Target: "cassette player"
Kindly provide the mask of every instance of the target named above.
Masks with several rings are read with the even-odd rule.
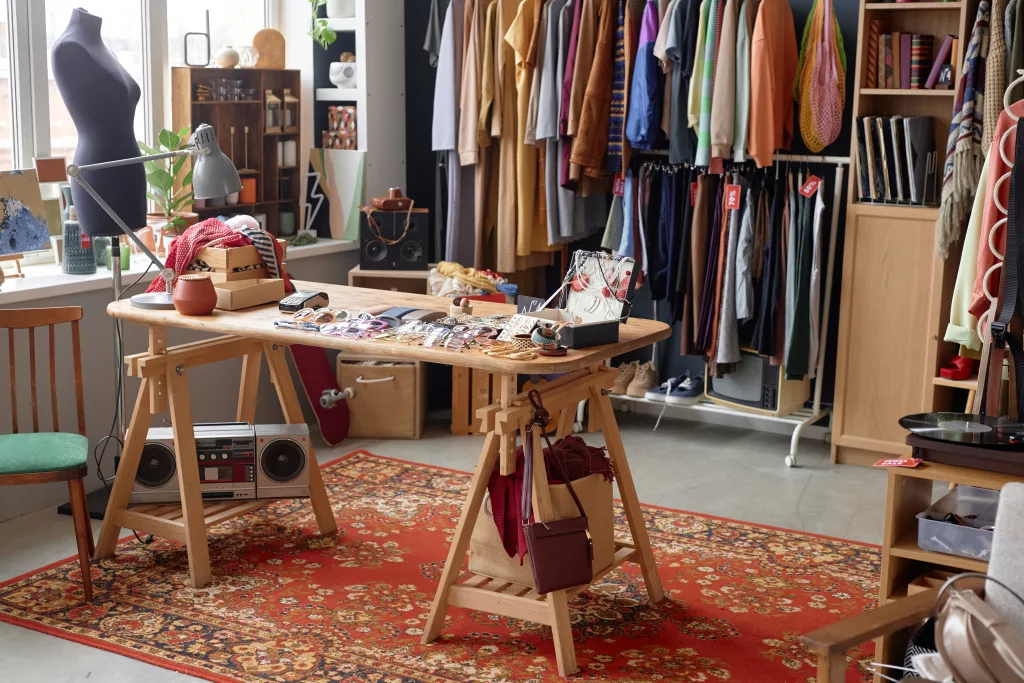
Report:
[[[253,426],[244,423],[195,424],[196,454],[203,500],[224,500],[257,499],[255,436]],[[179,488],[172,430],[161,428],[150,429],[137,472],[135,484],[130,504],[173,503],[179,501]]]

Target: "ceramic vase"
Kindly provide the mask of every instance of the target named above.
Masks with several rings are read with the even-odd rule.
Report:
[[[230,46],[224,46],[215,55],[214,60],[218,67],[228,69],[234,68],[239,64],[240,58],[239,52]]]
[[[62,273],[74,275],[84,275],[97,273],[97,266],[92,247],[86,248],[81,247],[81,229],[78,220],[68,220],[64,222],[63,237],[64,246],[61,264]]]
[[[210,274],[190,274],[179,276],[173,292],[173,302],[176,310],[179,314],[194,316],[211,314],[217,305],[217,295]]]

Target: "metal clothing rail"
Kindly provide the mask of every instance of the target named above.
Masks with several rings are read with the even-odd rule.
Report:
[[[800,420],[795,425],[791,440],[789,453],[784,460],[788,468],[796,465],[800,438],[806,428],[831,413],[831,408],[822,409],[821,402],[823,384],[822,380],[828,340],[829,322],[832,304],[832,293],[835,269],[836,248],[839,223],[839,218],[846,167],[850,165],[850,157],[844,156],[773,154],[773,162],[813,163],[835,166],[833,194],[827,263],[824,285],[824,305],[820,322],[818,355],[815,367],[816,380],[812,407],[809,416],[803,409],[792,416]],[[668,153],[664,150],[645,150],[638,153],[662,156]]]

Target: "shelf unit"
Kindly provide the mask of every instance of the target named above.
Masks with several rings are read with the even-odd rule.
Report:
[[[322,146],[322,132],[328,129],[328,107],[349,104],[356,106],[357,149],[365,154],[364,190],[363,203],[368,197],[384,195],[390,187],[406,187],[406,133],[404,0],[355,0],[356,17],[328,19],[328,26],[338,33],[338,40],[326,50],[311,42],[313,53],[314,119],[314,147]],[[329,80],[329,64],[337,61],[342,52],[352,52],[356,55],[357,84],[355,88],[337,88]]]
[[[909,454],[898,418],[909,414],[951,409],[957,387],[933,381],[958,349],[943,342],[959,258],[955,251],[944,262],[935,254],[938,208],[857,202],[858,171],[854,167],[849,178],[832,445],[832,460],[869,466],[880,459]],[[887,3],[860,1],[853,107],[854,125],[862,116],[934,116],[936,148],[943,151],[948,132],[966,44],[977,8],[977,0],[959,2]],[[951,59],[957,70],[957,82],[951,90],[899,90],[867,88],[867,36],[872,18],[884,21],[885,30],[936,36],[936,48],[946,34],[959,36],[957,52]],[[857,135],[852,138],[851,160],[857,164]]]
[[[279,140],[294,139],[300,150],[303,143],[299,132],[267,133],[265,129],[264,99],[237,101],[199,101],[194,99],[194,85],[209,83],[210,79],[229,78],[242,81],[243,87],[254,88],[261,94],[270,89],[283,101],[283,90],[289,88],[294,95],[299,96],[301,75],[298,70],[234,69],[174,67],[172,71],[172,127],[175,131],[189,125],[193,130],[203,122],[214,127],[218,143],[222,151],[233,161],[243,177],[256,177],[257,202],[216,207],[192,207],[202,220],[215,215],[243,212],[262,213],[267,216],[267,228],[274,236],[278,234],[280,211],[291,211],[299,219],[299,180],[291,171],[283,174],[278,166],[277,144]],[[280,182],[283,178],[288,182],[287,192],[280,193]],[[248,147],[246,151],[245,125],[249,127]],[[301,121],[301,111],[296,110],[296,121]],[[243,169],[248,151],[248,169]],[[233,142],[231,132],[232,125],[235,129]]]
[[[1024,482],[1024,477],[930,462],[925,462],[916,468],[891,468],[888,474],[879,604],[906,597],[908,583],[933,570],[986,572],[988,563],[982,560],[922,550],[917,544],[917,514],[928,508],[932,502],[935,482],[997,490],[1012,482]],[[905,631],[877,639],[876,645],[876,663],[901,664],[910,632]]]

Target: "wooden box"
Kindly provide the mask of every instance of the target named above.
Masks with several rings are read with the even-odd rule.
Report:
[[[204,274],[209,275],[214,284],[239,281],[247,281],[259,279],[267,279],[267,272],[265,267],[255,267],[248,270],[227,272],[215,270],[211,271],[188,270],[183,274]]]
[[[231,272],[238,268],[263,265],[264,261],[256,247],[251,245],[242,247],[226,248],[205,248],[198,251],[194,259],[202,261],[215,270]],[[286,242],[282,240],[277,240],[282,250],[282,263],[286,256]]]
[[[217,308],[223,310],[240,310],[279,301],[285,297],[284,281],[280,279],[252,279],[228,282],[216,283],[215,287],[217,294]]]
[[[339,389],[354,388],[355,396],[347,401],[350,421],[349,437],[420,439],[422,435],[426,410],[426,364],[418,361],[396,361],[391,358],[340,353],[337,362],[337,378]]]

